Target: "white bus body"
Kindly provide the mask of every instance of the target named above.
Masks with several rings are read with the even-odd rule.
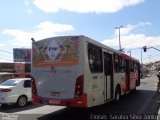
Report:
[[[100,105],[112,100],[115,99],[119,100],[120,96],[132,90],[135,90],[137,84],[139,80],[138,73],[138,69],[133,73],[129,72],[128,75],[129,79],[127,81],[127,72],[123,71],[116,72],[116,60],[120,59],[115,56],[120,56],[121,52],[115,50],[91,39],[87,37],[83,36],[62,36],[60,37],[56,37],[45,39],[39,41],[33,42],[32,47],[32,78],[33,76],[32,85],[32,102],[36,104],[43,104],[64,106],[79,107],[90,107]],[[130,60],[128,56],[123,60],[130,65]],[[138,68],[138,61],[134,59],[131,60],[137,61],[133,64]]]

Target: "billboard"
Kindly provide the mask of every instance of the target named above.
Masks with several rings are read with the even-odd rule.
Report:
[[[14,59],[13,57],[14,61],[15,62],[31,62],[31,49],[18,48],[14,48],[13,51],[13,55]]]

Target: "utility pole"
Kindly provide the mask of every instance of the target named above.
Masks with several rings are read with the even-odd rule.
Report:
[[[120,29],[124,26],[120,25],[122,26],[116,27],[114,28],[119,30],[119,47],[120,51],[122,51],[121,44],[120,33]]]
[[[142,61],[142,54],[143,48],[141,48],[141,64],[143,64]]]

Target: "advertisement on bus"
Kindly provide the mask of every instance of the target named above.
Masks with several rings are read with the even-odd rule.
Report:
[[[76,65],[78,62],[78,40],[76,38],[72,37],[70,38],[63,39],[59,39],[44,41],[40,41],[36,43],[34,43],[32,47],[33,61],[33,65],[39,67],[54,65],[52,66],[69,66]]]

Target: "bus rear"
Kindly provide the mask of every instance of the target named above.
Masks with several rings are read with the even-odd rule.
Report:
[[[87,95],[85,94],[84,87],[83,54],[83,41],[82,41],[80,36],[68,36],[64,37],[56,37],[45,39],[38,41],[32,43],[32,78],[33,76],[32,83],[32,102],[36,104],[40,104],[55,105],[62,106],[83,107],[87,107]]]

